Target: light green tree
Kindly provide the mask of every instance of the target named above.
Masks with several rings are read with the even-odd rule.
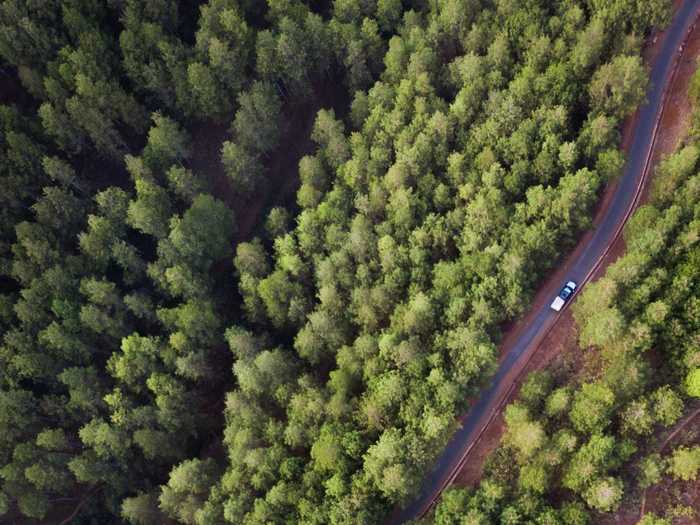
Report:
[[[505,417],[507,429],[504,441],[514,447],[519,453],[521,459],[525,460],[531,456],[544,445],[546,439],[546,435],[542,426],[539,422],[531,420],[527,408],[513,403],[506,408]]]
[[[618,118],[622,118],[632,112],[644,99],[647,82],[647,75],[642,62],[638,56],[620,56],[615,58],[610,62],[600,67],[593,77],[590,87],[591,104],[594,110]]]
[[[637,523],[637,525],[671,525],[671,521],[668,519],[660,517],[653,513],[646,513]]]
[[[668,465],[668,472],[678,479],[686,481],[695,480],[700,469],[700,445],[690,448],[682,446],[675,449],[670,458]]]
[[[585,494],[585,498],[588,505],[600,511],[609,512],[615,510],[619,505],[624,492],[624,487],[622,481],[616,478],[610,477],[606,477],[593,482]]]
[[[700,368],[695,368],[689,372],[686,378],[686,390],[689,395],[695,397],[700,397]]]
[[[643,458],[638,465],[638,476],[639,484],[642,488],[646,488],[655,484],[660,481],[666,468],[666,461],[657,452]]]
[[[569,414],[570,419],[576,429],[581,432],[592,434],[602,432],[610,423],[610,419],[615,401],[615,396],[611,389],[602,383],[586,383],[575,394],[571,410]]]
[[[159,497],[160,508],[171,517],[189,525],[197,523],[197,515],[205,504],[211,486],[215,483],[218,470],[215,460],[210,459],[204,460],[192,459],[181,463],[170,472],[168,483],[161,488],[161,493]]]

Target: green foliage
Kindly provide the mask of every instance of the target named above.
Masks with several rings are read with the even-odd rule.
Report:
[[[657,390],[652,394],[653,408],[656,420],[666,426],[670,426],[677,422],[683,412],[683,400],[668,386],[663,386]]]
[[[154,525],[162,519],[161,514],[158,508],[158,499],[151,494],[144,493],[136,496],[127,498],[122,502],[121,509],[121,516],[131,523],[138,525]]]
[[[533,462],[523,465],[520,470],[519,484],[522,489],[528,492],[539,494],[545,493],[550,483],[549,473],[546,465],[541,462]]]
[[[123,66],[126,73],[138,89],[155,96],[162,104],[187,114],[193,112],[192,96],[186,78],[187,63],[193,52],[186,47],[177,31],[179,16],[177,3],[172,1],[148,2],[141,0],[129,0],[124,7],[121,16],[123,29],[119,36],[120,49],[123,55]]]
[[[129,225],[147,234],[159,237],[164,237],[168,231],[168,222],[172,213],[171,202],[165,189],[154,183],[141,179],[137,179],[135,183],[137,198],[129,203],[128,214],[128,221]]]
[[[516,405],[509,405],[505,414],[505,419],[507,427],[507,432],[505,438],[505,442],[517,449],[519,454],[523,458],[527,458],[532,456],[537,450],[543,446],[546,437],[542,426],[537,422],[530,419],[527,409]]]
[[[299,173],[301,185],[297,193],[297,201],[300,206],[304,208],[312,208],[319,204],[324,194],[328,189],[329,183],[327,173],[322,161],[318,156],[303,156],[299,163]]]
[[[592,434],[604,431],[609,424],[615,401],[615,397],[613,391],[606,386],[600,383],[586,383],[582,387],[575,395],[571,410],[569,416],[571,421],[579,432]]]
[[[167,172],[167,177],[170,190],[176,195],[186,202],[191,203],[199,194],[207,192],[207,185],[205,181],[197,176],[190,170],[180,166],[173,166]]]
[[[695,480],[700,469],[700,446],[696,446],[691,448],[681,447],[675,449],[669,460],[668,467],[668,472],[676,478],[686,481]]]
[[[622,423],[623,431],[627,433],[634,433],[644,435],[648,435],[653,431],[654,419],[649,402],[645,399],[639,399],[628,404],[622,414]]]
[[[622,170],[616,127],[642,101],[646,80],[639,56],[642,36],[669,16],[663,1],[524,2],[348,0],[317,2],[218,0],[194,3],[159,0],[0,1],[0,56],[3,63],[3,96],[17,107],[0,106],[0,513],[42,520],[58,515],[65,497],[86,497],[74,520],[87,523],[126,520],[133,523],[381,523],[396,504],[409,499],[455,427],[455,417],[495,370],[500,327],[523,313],[537,283],[590,223],[599,188]],[[579,388],[555,374],[534,373],[521,388],[522,403],[508,409],[505,447],[478,489],[449,492],[435,519],[445,523],[587,523],[581,502],[550,506],[550,488],[565,486],[599,510],[614,508],[621,494],[616,471],[655,424],[672,425],[683,411],[677,380],[698,367],[697,351],[678,334],[696,331],[694,219],[685,203],[698,202],[697,184],[689,183],[698,152],[691,146],[664,162],[653,211],[635,220],[626,235],[635,256],[598,287],[601,297],[581,299],[582,341],[590,345],[620,345],[621,352],[604,349],[602,379]],[[673,348],[656,390],[639,355],[657,341],[657,348]],[[677,267],[646,275],[660,253],[679,261]],[[601,434],[624,429],[625,441]]]
[[[128,151],[128,139],[124,130],[139,133],[144,132],[144,109],[138,102],[121,84],[118,77],[118,60],[112,48],[114,44],[109,34],[101,31],[99,18],[101,13],[87,12],[77,14],[81,27],[75,41],[59,48],[54,60],[47,63],[44,84],[46,101],[40,106],[39,113],[47,133],[53,137],[61,147],[69,151],[82,151],[89,141],[100,152],[117,157]],[[64,17],[68,17],[69,12],[64,10]]]
[[[643,488],[647,488],[659,482],[661,479],[666,468],[666,461],[657,453],[645,457],[640,462],[638,466],[639,473],[638,478],[639,485]]]
[[[380,489],[385,496],[399,500],[404,500],[414,489],[419,480],[413,471],[408,470],[403,457],[406,453],[401,444],[402,440],[396,429],[390,429],[382,433],[378,441],[368,449],[364,460],[367,473],[370,478]]]
[[[689,395],[695,397],[700,397],[700,368],[695,368],[689,372],[686,378],[686,390]]]
[[[586,503],[593,508],[602,511],[610,511],[614,510],[618,507],[623,495],[623,484],[621,480],[611,477],[607,477],[596,481],[590,486],[585,495]]]
[[[210,264],[227,257],[232,254],[231,239],[234,229],[233,213],[224,203],[207,194],[200,194],[193,201],[189,209],[180,217],[173,217],[170,222],[170,232],[168,238],[172,246],[177,253],[177,261],[184,261],[196,268],[208,268]]]
[[[540,407],[551,390],[552,380],[551,374],[547,371],[539,371],[529,374],[520,391],[520,398],[531,410],[536,410]],[[554,401],[555,405],[563,403],[562,398]],[[558,407],[555,406],[555,412]]]
[[[289,231],[291,219],[290,214],[285,208],[279,207],[275,207],[270,210],[265,221],[265,228],[269,239],[273,241],[278,237],[282,237]]]
[[[163,169],[173,164],[179,163],[190,156],[189,143],[189,136],[180,128],[176,122],[156,111],[151,117],[154,124],[148,132],[148,141],[142,155],[144,161],[152,170]]]
[[[202,513],[204,503],[210,488],[216,480],[217,467],[215,462],[211,459],[206,460],[192,459],[180,464],[171,471],[167,485],[163,486],[159,499],[159,506],[170,517],[186,524],[194,524],[198,522],[198,514]]]
[[[637,523],[637,525],[670,525],[671,521],[665,518],[658,517],[655,513],[646,513]]]
[[[232,126],[238,143],[247,151],[251,151],[260,154],[268,153],[276,147],[285,127],[284,119],[281,114],[282,103],[278,94],[272,84],[257,82],[252,85],[248,91],[241,93],[238,102],[240,107],[237,112]]]
[[[567,413],[571,402],[571,393],[566,387],[562,387],[555,390],[547,397],[545,407],[546,414],[550,417],[561,417]]]
[[[603,474],[614,463],[615,441],[613,437],[598,434],[593,436],[582,446],[574,453],[563,480],[564,486],[581,493]]]
[[[254,154],[246,150],[236,142],[227,141],[223,143],[221,151],[221,161],[228,176],[234,184],[235,191],[241,194],[249,193],[254,189],[256,181],[261,173],[260,166],[258,160]]]
[[[588,514],[581,503],[575,502],[564,503],[561,513],[561,516],[564,523],[575,525],[587,525],[590,521]]]
[[[593,77],[590,89],[591,102],[594,112],[601,112],[620,119],[632,112],[644,99],[646,90],[647,78],[641,59],[637,56],[622,56],[616,58],[611,62],[602,66]]]
[[[460,522],[465,509],[466,509],[469,501],[469,494],[464,488],[449,488],[441,495],[440,503],[435,512],[435,525],[451,525]]]
[[[506,429],[502,443],[480,484],[499,479],[513,487],[513,494],[491,518],[501,523],[558,522],[551,510],[540,507],[532,498],[532,493],[560,499],[562,488],[571,490],[591,509],[608,513],[617,509],[624,496],[623,468],[659,427],[675,425],[684,412],[684,401],[676,392],[688,389],[688,379],[699,363],[692,341],[698,331],[695,279],[698,269],[697,235],[692,233],[696,213],[688,196],[697,194],[696,149],[693,138],[679,152],[660,163],[651,202],[637,211],[626,228],[627,253],[611,266],[603,278],[587,286],[575,305],[574,313],[580,329],[580,342],[583,347],[595,346],[600,354],[594,382],[579,383],[579,375],[570,378],[558,367],[554,385],[547,375],[529,377],[521,389],[521,401],[505,409]],[[576,149],[585,155],[597,155],[596,167],[604,177],[614,176],[621,168],[620,158],[596,142],[612,131],[611,123],[631,111],[624,102],[642,100],[644,81],[639,61],[630,55],[610,59],[596,55],[614,14],[626,12],[632,22],[642,12],[663,20],[668,11],[658,3],[615,2],[592,4],[594,18],[587,27],[574,54],[578,72],[607,61],[594,75],[589,91],[593,111],[600,113],[589,120]],[[694,449],[681,448],[667,459],[653,453],[636,462],[640,487],[648,487],[658,482],[666,471],[679,479],[693,479],[697,473]],[[558,519],[564,523],[586,523],[587,517],[580,503],[560,509]],[[482,171],[495,163],[494,147],[474,149]],[[451,511],[456,524],[476,507],[472,499],[464,499],[461,512]],[[559,149],[560,161],[573,158],[571,148]],[[640,523],[669,522],[648,514]],[[538,427],[550,437],[543,441],[531,432]],[[475,198],[474,186],[460,190],[470,199]],[[542,196],[530,190],[529,199],[542,203]],[[644,352],[653,348],[657,356],[650,361]],[[630,75],[623,80],[622,71]]]
[[[670,203],[674,192],[680,189],[685,181],[692,175],[700,154],[700,148],[694,143],[685,146],[661,162],[657,168],[658,176],[654,178],[653,193],[654,200],[660,204],[666,204]]]
[[[228,175],[235,185],[235,190],[243,194],[248,194],[253,191],[261,174],[260,166],[263,157],[270,154],[277,146],[280,138],[286,127],[286,123],[281,113],[282,101],[272,84],[268,82],[256,82],[238,97],[240,107],[236,113],[232,128],[236,140],[224,142],[221,151],[221,161]]]
[[[252,49],[252,36],[251,31],[241,12],[237,0],[211,0],[200,7],[199,26],[196,35],[195,60],[187,66],[187,81],[197,113],[207,117],[220,118],[228,114],[232,108],[230,93],[237,94],[241,89],[245,80]]]

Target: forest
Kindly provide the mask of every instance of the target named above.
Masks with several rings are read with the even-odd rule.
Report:
[[[425,473],[456,427],[458,417],[495,370],[502,328],[525,312],[538,285],[588,226],[603,188],[620,173],[625,160],[619,144],[622,121],[644,100],[648,77],[641,55],[644,39],[670,20],[671,0],[18,0],[0,0],[0,522],[100,524],[379,524],[415,494]],[[506,416],[510,431],[479,489],[449,491],[434,514],[435,523],[585,523],[591,512],[614,510],[624,490],[616,469],[633,458],[654,426],[674,424],[689,396],[700,395],[698,343],[698,147],[694,141],[663,164],[654,201],[638,212],[626,231],[630,252],[575,305],[583,345],[600,347],[604,375],[586,383],[544,372],[532,378]],[[669,458],[646,457],[646,484],[663,474],[695,477],[700,451],[682,448]],[[653,375],[643,351],[653,348],[667,359]],[[556,509],[547,497],[554,489],[569,496]]]
[[[579,344],[594,365],[586,367],[552,366],[530,374],[520,389],[518,401],[507,406],[505,413],[506,430],[498,449],[488,458],[484,476],[476,490],[456,488],[447,492],[429,522],[435,525],[547,523],[581,524],[597,523],[595,512],[617,511],[627,494],[633,494],[658,484],[664,476],[687,482],[700,481],[700,445],[675,447],[661,455],[654,434],[679,422],[691,403],[697,408],[700,386],[700,209],[700,68],[692,78],[689,96],[694,107],[689,135],[674,154],[663,160],[655,171],[649,202],[636,210],[625,230],[626,253],[610,266],[603,277],[587,287],[573,309],[579,329]],[[644,513],[638,525],[671,525],[673,518],[690,518],[694,524],[700,517],[698,510],[683,506],[678,497],[678,505],[661,516],[653,512]],[[574,496],[561,504],[561,490]]]

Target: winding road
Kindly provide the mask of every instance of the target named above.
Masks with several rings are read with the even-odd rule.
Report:
[[[579,282],[577,293],[593,274],[622,230],[638,201],[649,166],[654,142],[666,97],[666,91],[674,76],[679,55],[700,11],[700,0],[685,0],[675,14],[670,26],[666,29],[659,53],[653,61],[646,104],[640,107],[623,174],[602,219],[574,260],[566,265],[570,268],[565,278]],[[562,314],[553,312],[546,301],[538,309],[528,315],[531,320],[510,347],[489,385],[481,394],[427,476],[416,499],[388,520],[388,525],[398,525],[421,517],[429,511],[445,488],[450,485],[461,469],[472,446],[495,415],[510,391],[519,372],[523,370],[536,345],[553,326]]]

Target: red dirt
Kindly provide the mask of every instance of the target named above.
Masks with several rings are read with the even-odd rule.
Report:
[[[525,368],[514,380],[517,386],[503,404],[502,408],[515,399],[522,383],[529,372],[550,366],[567,369],[577,366],[583,355],[576,342],[578,331],[570,309],[567,309],[540,344]],[[502,410],[498,415],[490,422],[469,453],[464,466],[454,481],[457,486],[475,486],[481,478],[485,460],[498,445],[505,428]]]
[[[245,197],[237,194],[219,158],[223,141],[233,138],[228,125],[214,122],[202,122],[191,129],[193,154],[188,166],[201,175],[206,176],[214,196],[224,201],[235,212],[236,230],[235,243],[247,241],[260,232],[265,210],[277,205],[292,210],[295,204],[294,196],[299,185],[298,163],[303,156],[314,152],[315,146],[310,137],[317,113],[322,108],[333,108],[338,118],[348,111],[349,102],[343,88],[327,79],[314,81],[312,95],[283,104],[281,121],[286,123],[279,145],[263,162],[265,166],[264,175],[251,196]]]
[[[213,196],[223,201],[235,214],[236,233],[237,239],[247,236],[251,230],[257,216],[245,211],[251,207],[240,197],[236,194],[220,160],[220,153],[223,142],[232,138],[227,125],[210,121],[196,124],[190,131],[192,135],[192,156],[189,160],[188,166],[197,174],[206,178]]]
[[[664,496],[670,493],[676,495],[676,500],[670,503],[675,504],[679,501],[696,510],[695,518],[700,520],[700,483],[687,483],[685,489],[679,493],[673,488],[669,488],[675,483],[668,477],[658,485],[651,487],[644,493],[640,510],[640,516],[650,509],[654,509],[658,515],[669,506],[664,504]],[[667,436],[663,441],[658,449],[660,453],[670,452],[668,447],[689,446],[700,443],[700,403],[694,403],[697,408],[691,409],[691,414],[679,422],[670,432],[666,432]],[[685,524],[692,521],[686,519]]]
[[[637,523],[643,513],[653,513],[659,516],[671,517],[674,508],[681,506],[695,510],[695,515],[679,517],[673,520],[674,525],[699,525],[700,518],[700,482],[675,481],[669,476],[665,476],[659,483],[649,488],[645,493],[637,488],[634,482],[628,484],[629,492],[624,500],[621,508],[615,514],[597,514],[596,523],[602,525],[633,525]],[[695,402],[689,409],[687,415],[672,428],[658,432],[652,439],[656,444],[649,448],[649,453],[658,452],[667,457],[672,449],[682,445],[691,446],[700,443],[700,403]],[[626,472],[633,479],[635,472]]]
[[[504,428],[502,409],[517,397],[520,385],[529,372],[543,368],[551,362],[555,366],[572,366],[584,367],[587,360],[578,346],[578,329],[572,315],[572,309],[567,308],[546,336],[539,342],[527,366],[513,377],[516,387],[501,405],[498,416],[491,421],[469,452],[463,467],[454,482],[460,486],[475,486],[481,477],[485,459],[499,444]],[[700,54],[700,24],[691,34],[681,59],[680,67],[671,87],[652,156],[652,165],[656,165],[661,158],[673,152],[686,135],[690,124],[690,106],[687,94],[689,81],[697,66],[696,59]],[[564,280],[571,265],[578,257],[592,235],[593,228],[582,236],[576,248],[557,269],[550,274],[540,286],[527,315],[508,327],[500,347],[502,360],[506,354],[506,350],[519,337],[522,330],[528,326],[538,309],[549,301]],[[625,241],[620,237],[614,244],[590,280],[595,281],[604,275],[607,267],[625,252]],[[616,182],[606,187],[594,214],[593,227],[600,223],[614,193]],[[643,51],[646,62],[653,61],[665,37],[662,32],[651,37],[649,46]],[[636,113],[623,122],[621,148],[627,151],[637,117]],[[648,197],[649,185],[647,180],[639,204],[644,203]]]

